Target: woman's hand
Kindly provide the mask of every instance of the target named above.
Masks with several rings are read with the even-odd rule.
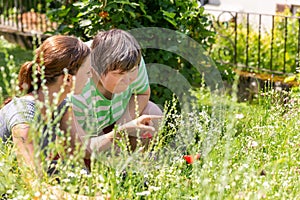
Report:
[[[153,122],[150,120],[155,119],[161,119],[162,117],[163,116],[155,115],[143,115],[135,119],[120,126],[118,130],[122,131],[126,131],[129,136],[137,137],[139,136],[143,138],[144,137],[148,137],[146,138],[152,137],[152,136],[156,130],[155,129],[153,126]]]

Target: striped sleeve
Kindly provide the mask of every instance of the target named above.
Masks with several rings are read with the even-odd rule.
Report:
[[[145,63],[143,58],[142,57],[141,62],[139,68],[138,76],[136,80],[131,84],[131,88],[138,94],[143,94],[149,87],[149,83],[148,76]]]
[[[85,98],[81,95],[73,95],[71,98],[72,108],[75,116],[79,124],[83,127],[85,126],[86,118],[86,116],[88,116],[88,105]]]

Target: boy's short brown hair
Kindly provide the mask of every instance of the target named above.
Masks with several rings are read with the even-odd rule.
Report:
[[[118,29],[110,29],[112,30],[99,32],[94,38],[91,46],[92,50],[91,58],[92,66],[97,72],[100,75],[106,74],[110,71],[117,70],[121,70],[121,72],[129,71],[140,63],[141,57],[141,49],[138,43],[134,37],[125,31]]]

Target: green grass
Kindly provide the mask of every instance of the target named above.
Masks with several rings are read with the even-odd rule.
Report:
[[[33,56],[33,54],[31,50],[27,50],[15,44],[10,43],[2,37],[0,37],[0,66],[6,66],[7,63],[9,58],[9,54],[13,56],[13,61],[14,61],[16,66],[18,67],[23,63],[26,61],[31,60],[32,60]]]
[[[7,77],[3,77],[4,72],[2,70],[1,72],[2,76],[0,76],[0,86],[3,90],[3,94],[5,97],[9,93],[7,90],[7,84],[9,85],[12,78],[16,79],[16,77],[12,77],[11,74],[18,71],[23,63],[27,61],[29,61],[33,59],[33,54],[31,50],[26,50],[15,44],[10,43],[1,36],[0,37],[0,68],[4,69],[5,67],[5,74],[7,74]],[[4,79],[8,80],[6,86],[5,83]]]
[[[178,114],[174,109],[166,118],[171,118],[168,128],[163,128],[160,132],[160,140],[154,147],[151,156],[145,153],[137,153],[129,154],[126,150],[126,141],[120,142],[122,152],[118,156],[104,153],[96,156],[92,164],[92,170],[90,174],[86,174],[82,169],[82,154],[76,154],[69,156],[67,162],[60,165],[60,180],[59,187],[68,192],[92,196],[102,193],[111,195],[112,199],[251,199],[300,199],[300,177],[300,129],[299,94],[293,94],[293,98],[286,101],[278,93],[271,91],[260,97],[255,104],[237,103],[233,97],[224,96],[211,98],[210,94],[201,89],[195,92],[197,99],[196,108],[193,112]],[[0,194],[5,192],[8,199],[31,199],[44,193],[47,189],[41,189],[41,183],[55,184],[55,177],[30,180],[36,187],[30,187],[26,181],[26,171],[18,166],[11,146],[0,145]],[[192,164],[187,164],[182,158],[184,153],[197,153],[202,152],[202,158]],[[164,141],[171,141],[172,145],[168,146]],[[157,155],[155,160],[153,154]]]

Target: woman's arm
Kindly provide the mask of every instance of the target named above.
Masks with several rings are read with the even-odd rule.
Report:
[[[12,138],[14,143],[16,147],[17,152],[17,156],[19,163],[25,163],[29,167],[36,169],[34,159],[34,149],[33,142],[29,137],[29,131],[30,127],[29,124],[16,124],[12,129]]]

